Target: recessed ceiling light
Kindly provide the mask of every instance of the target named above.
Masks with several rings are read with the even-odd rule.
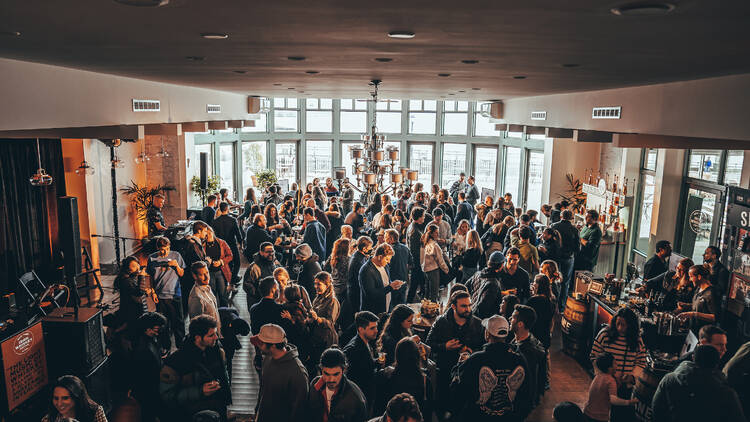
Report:
[[[477,88],[475,87],[470,89],[477,91],[481,90],[481,88]]]
[[[580,65],[576,63],[564,63],[560,66],[567,68],[572,68],[579,67]]]
[[[662,2],[634,2],[610,9],[611,13],[618,16],[659,16],[668,14],[676,8],[674,4]]]
[[[503,100],[499,99],[491,99],[487,101],[491,102],[500,102]]]
[[[375,61],[380,62],[390,62],[394,60],[392,58],[384,57],[378,57],[380,58],[375,58]]]
[[[206,58],[203,56],[187,56],[185,57],[187,60],[194,61],[202,61]]]
[[[517,75],[512,77],[514,78],[512,79],[523,80],[521,79],[526,79],[526,76],[522,75]]]
[[[467,59],[469,60],[461,60],[461,63],[466,64],[475,64],[479,63],[479,60],[471,59]]]
[[[452,75],[449,73],[440,73],[436,76],[443,77],[449,77]]]
[[[169,0],[115,0],[115,2],[125,5],[139,7],[161,7],[167,5],[169,2]]]
[[[290,87],[286,89],[290,90],[294,90],[296,88],[292,87]]]
[[[273,83],[273,86],[280,86],[283,84],[279,83]]]
[[[16,37],[20,37],[21,36],[21,32],[17,31],[8,31],[0,30],[0,36]]]
[[[411,31],[392,31],[388,33],[388,37],[398,39],[411,39],[415,37],[415,33]]]
[[[311,75],[319,74],[321,72],[313,70],[308,70],[310,71],[306,71],[305,73]]]
[[[452,93],[447,94],[450,96],[454,96],[456,94]]]
[[[239,74],[245,74],[248,72],[244,70],[235,70],[232,72]]]
[[[208,33],[200,33],[201,37],[205,39],[216,40],[226,39],[229,38],[229,35],[225,33],[206,32]]]
[[[463,90],[458,90],[458,93],[464,93],[467,91]]]
[[[307,58],[303,56],[288,56],[287,59],[293,61],[303,61]]]

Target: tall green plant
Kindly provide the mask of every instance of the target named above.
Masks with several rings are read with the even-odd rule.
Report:
[[[207,178],[207,185],[206,189],[201,189],[200,176],[193,176],[190,183],[190,187],[196,197],[200,200],[202,205],[205,206],[206,198],[213,193],[217,192],[219,190],[220,184],[221,179],[219,175],[214,175]]]
[[[266,169],[260,171],[256,173],[256,177],[258,185],[263,192],[268,186],[275,184],[277,181],[277,177],[275,171],[276,170]]]
[[[175,187],[167,185],[158,185],[153,187],[146,185],[139,185],[135,182],[131,180],[130,185],[120,189],[121,192],[129,196],[131,203],[136,211],[138,220],[146,220],[146,215],[148,208],[152,205],[154,196],[164,192],[176,190]]]

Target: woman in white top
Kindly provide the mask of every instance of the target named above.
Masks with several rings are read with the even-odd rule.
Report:
[[[445,261],[442,250],[437,241],[438,237],[438,229],[437,225],[431,223],[426,228],[421,240],[422,245],[421,252],[421,266],[426,278],[425,284],[426,290],[424,297],[434,302],[438,301],[441,271],[445,273],[449,273],[449,268]]]

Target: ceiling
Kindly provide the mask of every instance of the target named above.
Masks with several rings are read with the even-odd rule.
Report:
[[[127,7],[112,0],[80,0],[73,2],[40,0],[2,1],[0,12],[0,57],[38,62],[169,83],[266,96],[361,97],[367,94],[369,79],[382,79],[381,97],[468,99],[500,99],[650,84],[750,72],[750,33],[747,29],[750,3],[744,0],[671,0],[678,7],[664,16],[616,16],[609,11],[624,2],[593,0],[463,1],[331,1],[172,0],[162,8]],[[413,31],[417,36],[410,40],[390,39],[386,33],[395,30]],[[200,37],[205,32],[228,33],[229,39],[211,40]],[[287,60],[288,56],[305,56],[303,61]],[[374,60],[382,57],[394,59],[386,64]],[[463,64],[461,60],[478,60],[477,64]],[[188,60],[188,56],[204,57],[201,61]],[[20,36],[6,34],[18,30]]]

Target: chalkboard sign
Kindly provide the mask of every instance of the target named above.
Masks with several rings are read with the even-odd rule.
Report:
[[[42,324],[39,322],[3,341],[1,345],[5,395],[8,401],[2,405],[7,405],[4,410],[11,411],[38,392],[47,385],[48,379],[46,355],[43,337]]]

